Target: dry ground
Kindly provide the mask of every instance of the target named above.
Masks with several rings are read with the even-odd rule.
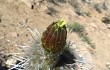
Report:
[[[28,27],[33,28],[34,28],[38,29],[41,34],[50,23],[59,19],[64,18],[66,19],[71,23],[75,21],[76,21],[82,24],[86,27],[86,32],[87,30],[88,35],[92,40],[92,42],[94,42],[96,46],[96,49],[92,49],[89,45],[85,44],[80,45],[78,46],[86,47],[90,50],[92,58],[93,58],[95,66],[93,70],[110,70],[106,67],[106,63],[109,62],[110,64],[110,31],[105,24],[101,22],[101,20],[104,15],[103,13],[99,13],[94,9],[90,7],[87,6],[89,5],[84,4],[83,7],[89,11],[91,15],[91,17],[85,16],[78,16],[74,11],[73,7],[68,3],[60,3],[60,6],[56,6],[45,1],[41,3],[36,4],[34,7],[34,9],[31,9],[31,3],[25,0],[0,0],[0,53],[4,53],[6,54],[11,53],[20,52],[16,45],[25,45],[30,44],[27,42],[31,41],[31,37],[28,30],[27,29]],[[78,44],[82,43],[82,42],[79,37],[74,33],[72,33],[69,35],[71,40],[75,41]],[[53,8],[58,11],[55,12],[52,12],[52,11],[47,8]]]

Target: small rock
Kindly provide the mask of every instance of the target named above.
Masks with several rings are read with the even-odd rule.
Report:
[[[15,32],[12,32],[9,34],[13,37],[19,37],[19,34]]]
[[[98,28],[96,24],[92,23],[89,25],[95,28]]]

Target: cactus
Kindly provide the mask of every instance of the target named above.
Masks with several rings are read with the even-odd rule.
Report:
[[[66,21],[62,20],[58,20],[57,22],[54,22],[48,26],[46,30],[44,31],[41,39],[43,48],[44,48],[46,57],[47,59],[48,64],[50,65],[50,64],[54,65],[58,59],[58,57],[63,50],[66,44],[67,32],[66,28],[65,24],[66,26]]]

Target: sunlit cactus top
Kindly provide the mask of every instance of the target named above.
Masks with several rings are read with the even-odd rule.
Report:
[[[41,41],[42,39],[42,45],[45,51],[46,50],[48,52],[54,53],[61,52],[64,48],[64,47],[66,44],[67,32],[66,28],[65,24],[66,26],[66,21],[64,20],[59,20],[56,22],[54,22],[47,27],[47,28],[43,33]]]

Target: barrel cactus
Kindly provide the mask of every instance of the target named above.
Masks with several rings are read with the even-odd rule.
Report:
[[[66,44],[67,32],[66,28],[65,24],[66,26],[66,21],[62,20],[58,20],[57,22],[54,22],[48,26],[46,30],[44,31],[41,39],[43,48],[44,48],[46,57],[47,59],[47,63],[48,61],[49,65],[51,64],[55,64],[58,58],[58,57],[63,50]]]
[[[59,52],[64,49],[64,47],[66,44],[67,33],[66,26],[65,27],[66,22],[63,20],[59,20],[58,22],[54,22],[48,26],[46,31],[43,32],[42,39],[41,38],[42,42],[42,45],[44,49],[48,52],[55,53]]]

